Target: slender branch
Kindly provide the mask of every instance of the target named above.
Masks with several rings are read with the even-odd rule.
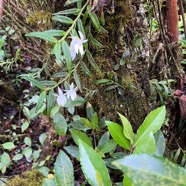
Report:
[[[66,38],[70,33],[74,27],[76,23],[82,14],[84,10],[88,4],[90,0],[87,0],[87,1],[83,7],[82,8],[78,15],[71,26],[67,31],[66,34],[57,42],[61,42],[66,39]]]

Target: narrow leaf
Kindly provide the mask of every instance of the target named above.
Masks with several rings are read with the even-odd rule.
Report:
[[[130,140],[131,143],[133,144],[134,135],[132,127],[130,123],[127,119],[128,118],[126,118],[121,114],[119,114],[121,120],[123,125],[123,127],[124,131],[123,129],[124,135],[125,137]]]
[[[46,91],[43,91],[40,95],[38,99],[38,103],[37,101],[35,112],[38,112],[39,110],[43,105],[43,103],[45,99],[46,95]]]
[[[38,81],[35,79],[30,77],[22,76],[22,78],[30,82],[34,85],[41,89],[42,91],[44,88],[43,84]]]
[[[69,46],[66,41],[63,41],[62,44],[62,48],[64,56],[66,61],[68,72],[71,73],[72,65],[72,59],[71,58]]]
[[[80,158],[81,167],[86,178],[90,185],[96,186],[97,185],[106,186],[110,186],[112,185],[110,179],[108,172],[105,165],[103,161],[97,153],[89,146],[80,140],[79,142]]]
[[[62,43],[58,42],[54,45],[54,47],[53,51],[56,58],[56,60],[60,60],[61,58],[61,44]]]
[[[73,24],[73,20],[70,18],[66,16],[56,15],[58,16],[53,16],[52,19],[53,20],[66,24]]]
[[[87,10],[93,24],[96,29],[100,32],[102,32],[102,29],[98,18],[96,14],[92,12],[91,11],[91,7],[89,6],[87,6]]]
[[[61,30],[46,30],[48,31],[43,31],[46,33],[52,36],[61,36],[61,37],[65,35],[67,33],[65,31]]]
[[[57,39],[49,34],[45,32],[32,32],[27,34],[24,36],[35,37],[51,42],[54,43],[58,42],[57,41]]]
[[[55,91],[51,90],[50,91],[47,97],[47,116],[49,117],[54,104],[55,103],[54,92]]]

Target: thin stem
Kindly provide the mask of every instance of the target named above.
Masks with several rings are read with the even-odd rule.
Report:
[[[89,2],[89,0],[87,0],[87,1],[83,7],[82,8],[78,15],[71,26],[67,31],[66,34],[57,42],[61,42],[66,39],[66,38],[70,33],[74,27],[76,23],[82,14],[82,13],[88,4]]]

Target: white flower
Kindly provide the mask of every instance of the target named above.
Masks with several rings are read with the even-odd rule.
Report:
[[[72,60],[74,60],[76,56],[76,54],[80,53],[82,57],[83,53],[84,55],[83,43],[87,42],[87,40],[85,40],[83,34],[79,31],[78,31],[80,38],[75,36],[70,37],[72,38],[72,40],[70,44],[70,52]]]
[[[67,98],[70,99],[70,97],[73,102],[76,98],[77,96],[76,90],[78,89],[76,88],[74,88],[74,84],[73,83],[70,85],[70,89],[68,90],[66,90]]]
[[[63,107],[66,103],[67,101],[66,95],[62,93],[64,92],[58,87],[58,94],[55,94],[56,97],[57,95],[57,101],[58,105]]]

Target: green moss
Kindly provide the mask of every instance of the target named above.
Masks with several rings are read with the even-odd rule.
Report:
[[[35,169],[33,170],[24,172],[20,178],[20,176],[16,176],[8,181],[8,185],[15,186],[41,186],[42,184],[43,175],[42,174],[39,170]]]

